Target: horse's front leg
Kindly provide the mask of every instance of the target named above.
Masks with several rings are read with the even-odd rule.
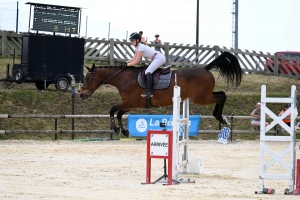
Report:
[[[115,122],[114,117],[114,113],[119,110],[119,105],[116,105],[112,107],[109,112],[110,114],[110,124],[111,130],[113,130],[116,132],[114,133],[120,134],[120,129],[118,126],[117,128]]]
[[[121,132],[125,137],[129,137],[129,132],[130,131],[126,130],[125,129],[122,122],[122,118],[123,114],[127,112],[126,110],[119,110],[117,116],[118,123],[121,129]]]

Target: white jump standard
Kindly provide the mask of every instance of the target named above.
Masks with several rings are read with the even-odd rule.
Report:
[[[278,98],[266,97],[266,86],[262,84],[261,89],[261,124],[265,124],[266,118],[266,114],[274,120],[267,126],[260,126],[260,160],[259,183],[259,191],[254,192],[257,194],[265,193],[265,189],[270,187],[265,188],[264,183],[264,179],[283,180],[289,180],[289,188],[285,190],[285,194],[292,194],[294,189],[295,179],[295,159],[296,155],[295,150],[295,121],[298,114],[297,107],[297,98],[296,87],[294,84],[291,88],[291,96],[288,98]],[[267,106],[267,103],[284,103],[292,105],[288,109],[282,116],[278,116],[271,111]],[[277,154],[271,150],[271,148],[267,146],[268,142],[289,142],[288,147],[281,152]],[[266,135],[267,132],[273,128],[277,123],[290,135],[286,136],[274,136]],[[285,174],[274,174],[266,172],[269,168],[271,168],[276,162],[288,172]],[[290,114],[290,126],[284,123],[283,119]],[[265,160],[267,153],[272,158],[269,161]],[[289,157],[288,162],[285,161],[284,158],[288,153]]]

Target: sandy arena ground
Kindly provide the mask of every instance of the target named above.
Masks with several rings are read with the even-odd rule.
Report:
[[[189,157],[200,157],[204,165],[204,174],[198,175],[182,175],[178,178],[195,178],[195,183],[165,186],[160,183],[153,185],[141,185],[141,182],[145,182],[146,154],[146,141],[126,140],[118,141],[91,141],[87,142],[69,141],[0,141],[0,199],[110,199],[123,200],[140,199],[144,200],[173,199],[200,200],[214,199],[300,199],[300,196],[284,196],[284,189],[288,187],[288,181],[265,181],[265,185],[276,190],[275,195],[262,194],[258,195],[253,192],[259,188],[259,141],[240,141],[226,145],[219,144],[215,141],[190,141]],[[152,159],[152,180],[159,178],[163,173],[163,159]],[[280,152],[288,146],[283,142],[273,142],[269,144],[275,152]],[[286,173],[283,169],[275,165],[273,170],[277,172]],[[300,159],[299,141],[296,146],[297,159]]]

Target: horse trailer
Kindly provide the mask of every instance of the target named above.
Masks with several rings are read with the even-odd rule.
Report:
[[[56,89],[62,91],[66,91],[71,83],[71,79],[70,74],[74,75],[75,82],[83,81],[84,53],[84,47],[85,41],[83,38],[58,36],[52,35],[46,35],[31,34],[22,36],[22,41],[21,64],[13,64],[12,71],[12,75],[8,77],[5,81],[10,81],[19,83],[26,82],[30,82],[35,83],[36,88],[40,90],[47,89],[50,84],[55,84]]]

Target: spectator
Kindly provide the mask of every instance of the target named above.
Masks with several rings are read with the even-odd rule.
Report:
[[[255,109],[252,111],[251,115],[252,117],[256,117],[258,119],[253,119],[251,122],[251,124],[253,127],[255,129],[259,127],[260,127],[261,123],[260,125],[261,109],[261,103],[258,102]],[[269,125],[269,123],[267,122],[265,122],[265,126]]]
[[[162,44],[162,42],[159,38],[160,35],[157,33],[155,35],[155,40],[153,42],[156,44]],[[155,47],[155,50],[161,52],[161,48],[159,47]]]
[[[148,45],[147,42],[143,36],[143,31],[140,31],[139,33],[141,37],[141,41],[139,41],[143,44]]]
[[[289,127],[290,125],[290,118],[291,114],[287,115],[283,120],[283,122],[285,122]],[[279,114],[279,116],[282,116],[285,111],[289,108],[289,105],[285,105]]]

